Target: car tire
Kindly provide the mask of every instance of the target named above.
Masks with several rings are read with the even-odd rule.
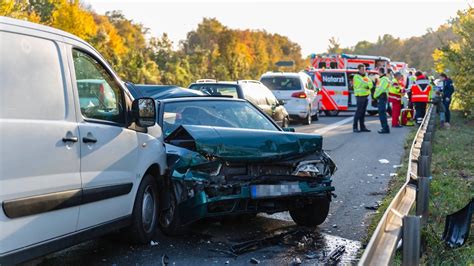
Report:
[[[318,121],[319,119],[319,113],[321,112],[317,111],[316,114],[311,118],[315,121]]]
[[[308,115],[307,115],[305,119],[304,117],[303,124],[304,125],[311,125],[312,121],[311,110],[311,106],[309,106]]]
[[[170,194],[170,207],[166,210],[160,210],[158,222],[160,229],[165,235],[170,236],[177,236],[182,235],[186,233],[186,227],[182,226],[180,219],[179,210],[177,207],[177,202],[176,197],[172,190]]]
[[[295,223],[300,226],[313,227],[317,226],[323,223],[328,216],[329,210],[330,202],[328,198],[318,198],[318,199],[309,204],[303,206],[298,208],[292,209],[289,211],[290,215]]]
[[[142,244],[146,244],[150,242],[156,231],[159,206],[158,205],[158,188],[154,177],[147,173],[143,178],[138,189],[133,209],[132,220],[132,224],[128,230],[129,238],[133,243]]]
[[[326,116],[338,116],[339,112],[338,110],[325,110],[324,112]]]

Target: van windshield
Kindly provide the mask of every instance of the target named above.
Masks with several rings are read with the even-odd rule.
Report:
[[[300,79],[296,77],[283,77],[280,76],[276,77],[265,77],[261,79],[261,82],[265,85],[271,90],[301,90],[302,86],[301,85]]]

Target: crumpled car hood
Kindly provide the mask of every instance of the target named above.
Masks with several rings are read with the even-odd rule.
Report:
[[[322,137],[318,135],[288,132],[233,128],[190,125],[181,125],[165,139],[167,143],[189,149],[207,157],[217,157],[230,162],[265,162],[282,159],[288,159],[294,157],[300,157],[312,153],[322,151]]]

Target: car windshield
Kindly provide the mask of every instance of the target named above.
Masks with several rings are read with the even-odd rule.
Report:
[[[261,82],[265,85],[271,90],[301,90],[301,86],[300,79],[296,77],[290,77],[276,76],[274,77],[265,77],[261,79]]]
[[[203,83],[201,84],[194,84],[189,87],[190,89],[197,90],[210,95],[220,96],[222,95],[231,96],[234,98],[238,98],[237,87],[236,85],[228,84],[207,84]]]
[[[201,101],[189,101],[169,102],[164,104],[164,110],[162,116],[162,129],[166,137],[181,125],[198,125],[224,127],[241,128],[278,131],[279,129],[264,115],[249,103],[240,101],[199,100]]]

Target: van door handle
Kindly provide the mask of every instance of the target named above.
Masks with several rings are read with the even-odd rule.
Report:
[[[62,140],[64,142],[78,142],[78,137],[74,136],[70,136],[72,137],[63,137]]]
[[[96,143],[97,141],[97,139],[92,137],[83,137],[83,139],[82,139],[84,143]]]

